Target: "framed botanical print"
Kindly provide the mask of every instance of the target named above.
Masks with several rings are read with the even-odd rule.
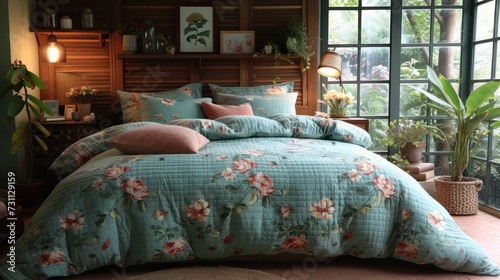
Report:
[[[179,6],[179,41],[179,52],[205,52],[210,53],[214,52],[214,38],[215,34],[214,29],[215,26],[214,21],[214,11],[212,6]]]
[[[254,53],[255,46],[254,31],[220,31],[220,54],[233,54],[250,53]]]

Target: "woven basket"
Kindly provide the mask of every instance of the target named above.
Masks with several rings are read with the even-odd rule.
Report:
[[[462,177],[462,181],[451,181],[451,177],[447,176],[442,176],[434,179],[436,191],[436,199],[451,215],[472,215],[477,213],[478,209],[478,193],[481,189],[483,185],[483,181],[476,178],[466,177]]]

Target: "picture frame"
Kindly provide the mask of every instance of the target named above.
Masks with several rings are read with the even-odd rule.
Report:
[[[235,54],[250,53],[250,54],[255,52],[255,31],[220,31],[220,54]]]
[[[59,116],[59,101],[57,100],[43,100],[43,103],[49,107],[52,111],[55,114],[52,116]],[[43,114],[44,118],[50,117],[50,115],[46,112],[44,110]]]
[[[214,37],[217,35],[215,31],[216,24],[214,21],[214,11],[213,6],[179,6],[178,21],[178,36],[179,52],[184,53],[192,52],[203,53],[212,53],[216,50],[214,46],[215,42]]]
[[[72,113],[76,111],[76,105],[74,104],[68,104],[64,106],[66,107],[65,108],[64,113],[65,120],[72,120]]]

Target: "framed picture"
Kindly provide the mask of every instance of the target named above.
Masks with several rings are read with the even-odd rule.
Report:
[[[214,19],[214,11],[213,6],[179,6],[179,18],[178,22],[179,28],[179,38],[178,40],[180,52],[205,52],[210,53],[214,52],[214,36],[216,35],[214,31],[215,26]]]
[[[52,111],[54,113],[53,116],[59,116],[59,101],[57,100],[43,100],[43,103],[49,107]],[[45,118],[49,117],[49,115],[45,110],[43,114]]]
[[[65,106],[64,114],[65,120],[72,120],[72,113],[76,111],[76,105],[74,104],[69,104]]]
[[[233,54],[250,53],[254,53],[255,45],[255,35],[254,31],[220,31],[220,54]]]

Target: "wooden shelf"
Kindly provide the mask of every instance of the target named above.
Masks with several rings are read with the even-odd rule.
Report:
[[[56,33],[54,34],[61,33],[70,33],[68,32],[80,34],[83,33],[93,33],[108,34],[112,33],[111,31],[107,30],[87,29],[55,29],[45,28],[33,29],[29,28],[31,32],[44,33]]]
[[[185,53],[169,55],[167,54],[156,54],[118,54],[117,57],[119,59],[204,59],[202,58],[209,59],[250,59],[254,57],[254,54],[228,54],[206,53]],[[255,57],[256,59],[260,58],[269,59],[274,59],[274,55],[258,55],[258,57]],[[301,58],[297,55],[282,55],[283,57],[288,58]]]

